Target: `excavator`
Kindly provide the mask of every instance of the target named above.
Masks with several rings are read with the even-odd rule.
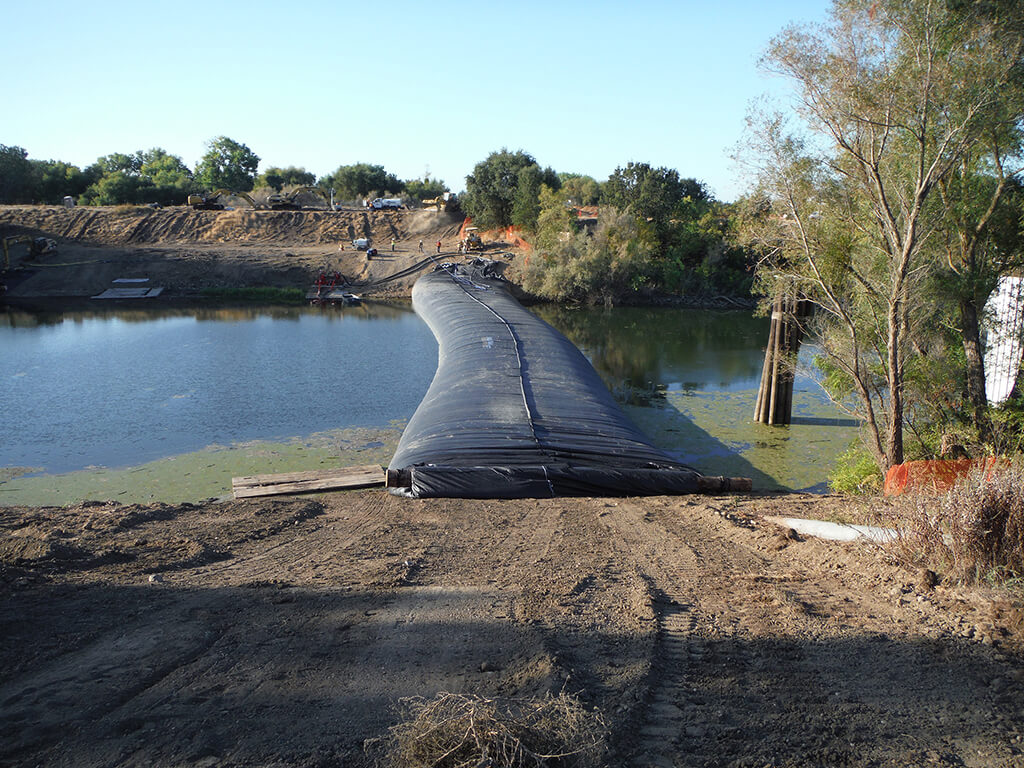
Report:
[[[421,204],[425,207],[433,207],[439,212],[449,210],[453,208],[456,201],[456,193],[446,192],[434,198],[421,200]]]
[[[58,250],[56,241],[50,238],[40,237],[34,237],[27,235],[11,236],[2,238],[3,268],[4,273],[10,269],[10,246],[23,243],[28,245],[28,257],[31,258],[40,255],[54,253]]]
[[[329,210],[331,205],[331,200],[327,193],[319,187],[313,186],[300,186],[287,193],[272,193],[267,199],[267,203],[272,210],[302,210],[303,206],[297,201],[300,195],[304,193],[308,193],[316,195],[324,199]]]
[[[243,192],[237,192],[225,189],[219,189],[209,194],[201,193],[188,195],[187,204],[196,210],[224,210],[226,206],[218,200],[222,197],[238,197],[244,199],[255,209],[256,204],[252,197]]]
[[[465,236],[462,242],[463,250],[467,252],[478,250],[483,250],[484,246],[477,227],[467,227],[465,230]]]

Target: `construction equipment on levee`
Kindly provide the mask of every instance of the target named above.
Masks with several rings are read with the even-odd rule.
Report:
[[[32,258],[36,256],[57,253],[57,242],[50,238],[25,235],[2,237],[3,271],[8,271],[11,267],[10,246],[20,244],[28,244],[27,258]]]
[[[349,284],[346,278],[338,271],[330,272],[326,270],[321,270],[312,290],[306,294],[311,304],[317,305],[326,304],[338,304],[348,306],[358,305],[362,302],[360,296],[347,290]]]
[[[454,210],[457,206],[457,197],[455,193],[450,192],[446,192],[433,198],[421,200],[421,205],[425,208],[435,208],[438,212]]]
[[[300,186],[287,193],[273,193],[267,197],[267,204],[271,210],[302,210],[304,207],[298,199],[304,194],[316,196],[323,199],[328,209],[331,209],[331,200],[328,194],[321,188],[314,186]]]
[[[219,189],[209,194],[203,193],[190,194],[187,198],[187,205],[191,206],[194,210],[201,210],[220,211],[226,209],[226,204],[220,199],[235,197],[243,199],[249,203],[254,210],[257,206],[255,200],[245,192],[237,192],[226,189]]]
[[[461,242],[462,250],[466,252],[475,251],[481,251],[485,248],[477,227],[469,227],[465,229],[465,236]]]

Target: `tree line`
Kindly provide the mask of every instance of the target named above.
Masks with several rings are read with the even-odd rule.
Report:
[[[246,145],[221,135],[207,142],[207,151],[191,170],[181,158],[160,148],[104,156],[84,169],[62,161],[31,159],[24,147],[0,145],[0,204],[36,203],[60,204],[66,195],[83,205],[157,204],[164,205],[184,204],[190,193],[228,189],[239,193],[263,189],[279,192],[290,187],[318,185],[326,190],[334,189],[338,200],[356,201],[371,196],[404,194],[413,200],[434,198],[449,190],[441,180],[429,178],[402,180],[379,165],[364,163],[341,166],[332,173],[320,178],[300,167],[271,167],[257,174],[260,158]]]
[[[466,192],[458,202],[480,228],[516,226],[540,247],[525,273],[525,288],[544,299],[613,303],[632,301],[654,292],[748,296],[752,277],[744,249],[730,242],[732,207],[714,200],[703,183],[667,168],[656,168],[644,163],[627,163],[601,182],[587,175],[543,169],[528,152],[501,149],[477,164],[466,180]],[[0,203],[60,203],[68,194],[81,205],[183,204],[190,193],[227,189],[238,192],[279,191],[314,185],[334,192],[337,200],[354,201],[377,196],[401,196],[414,203],[450,192],[446,184],[430,177],[402,180],[381,165],[362,163],[342,166],[321,178],[301,167],[271,167],[258,173],[260,158],[245,145],[222,135],[208,142],[207,151],[192,170],[179,157],[159,148],[103,156],[84,170],[64,162],[32,160],[22,147],[0,145]],[[587,218],[577,214],[582,207],[597,208],[597,215]]]
[[[701,180],[682,177],[677,170],[633,161],[619,167],[603,182],[587,175],[543,169],[528,152],[501,149],[476,165],[466,180],[466,191],[461,201],[462,209],[483,229],[512,226],[524,231],[533,249],[523,274],[523,287],[538,297],[550,300],[613,304],[648,300],[652,294],[749,297],[752,276],[745,248],[731,241],[733,206],[715,200]]]

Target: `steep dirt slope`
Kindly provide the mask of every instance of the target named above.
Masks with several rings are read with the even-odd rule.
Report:
[[[338,270],[349,279],[364,282],[394,274],[437,252],[436,243],[442,241],[442,255],[454,253],[462,218],[432,211],[254,211],[249,209],[214,212],[181,207],[156,210],[143,207],[83,208],[0,206],[0,236],[23,235],[50,237],[58,242],[58,252],[28,260],[25,245],[12,246],[13,270],[4,276],[9,299],[86,297],[101,293],[117,278],[149,278],[149,285],[164,287],[168,297],[193,295],[205,288],[244,287],[311,287],[321,269]],[[351,248],[352,239],[369,236],[381,253],[375,262]],[[415,276],[389,284],[384,295],[407,295]]]
[[[196,211],[186,207],[171,207],[156,210],[138,206],[65,208],[49,206],[1,206],[0,211],[0,235],[30,233],[82,245],[104,246],[155,245],[174,243],[251,243],[293,245],[316,245],[345,243],[357,237],[373,237],[379,244],[394,238],[401,241],[413,236],[428,235],[450,240],[456,236],[462,220],[432,211],[257,211],[246,209],[219,211]]]

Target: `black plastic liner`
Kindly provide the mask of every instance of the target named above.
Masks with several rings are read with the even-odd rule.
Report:
[[[417,280],[412,293],[414,310],[427,322],[439,344],[439,366],[430,387],[403,434],[387,473],[392,491],[414,497],[505,498],[674,494],[708,489],[707,478],[658,449],[625,416],[589,362],[567,338],[521,306],[496,274],[501,265],[480,260],[473,267],[446,265]]]

